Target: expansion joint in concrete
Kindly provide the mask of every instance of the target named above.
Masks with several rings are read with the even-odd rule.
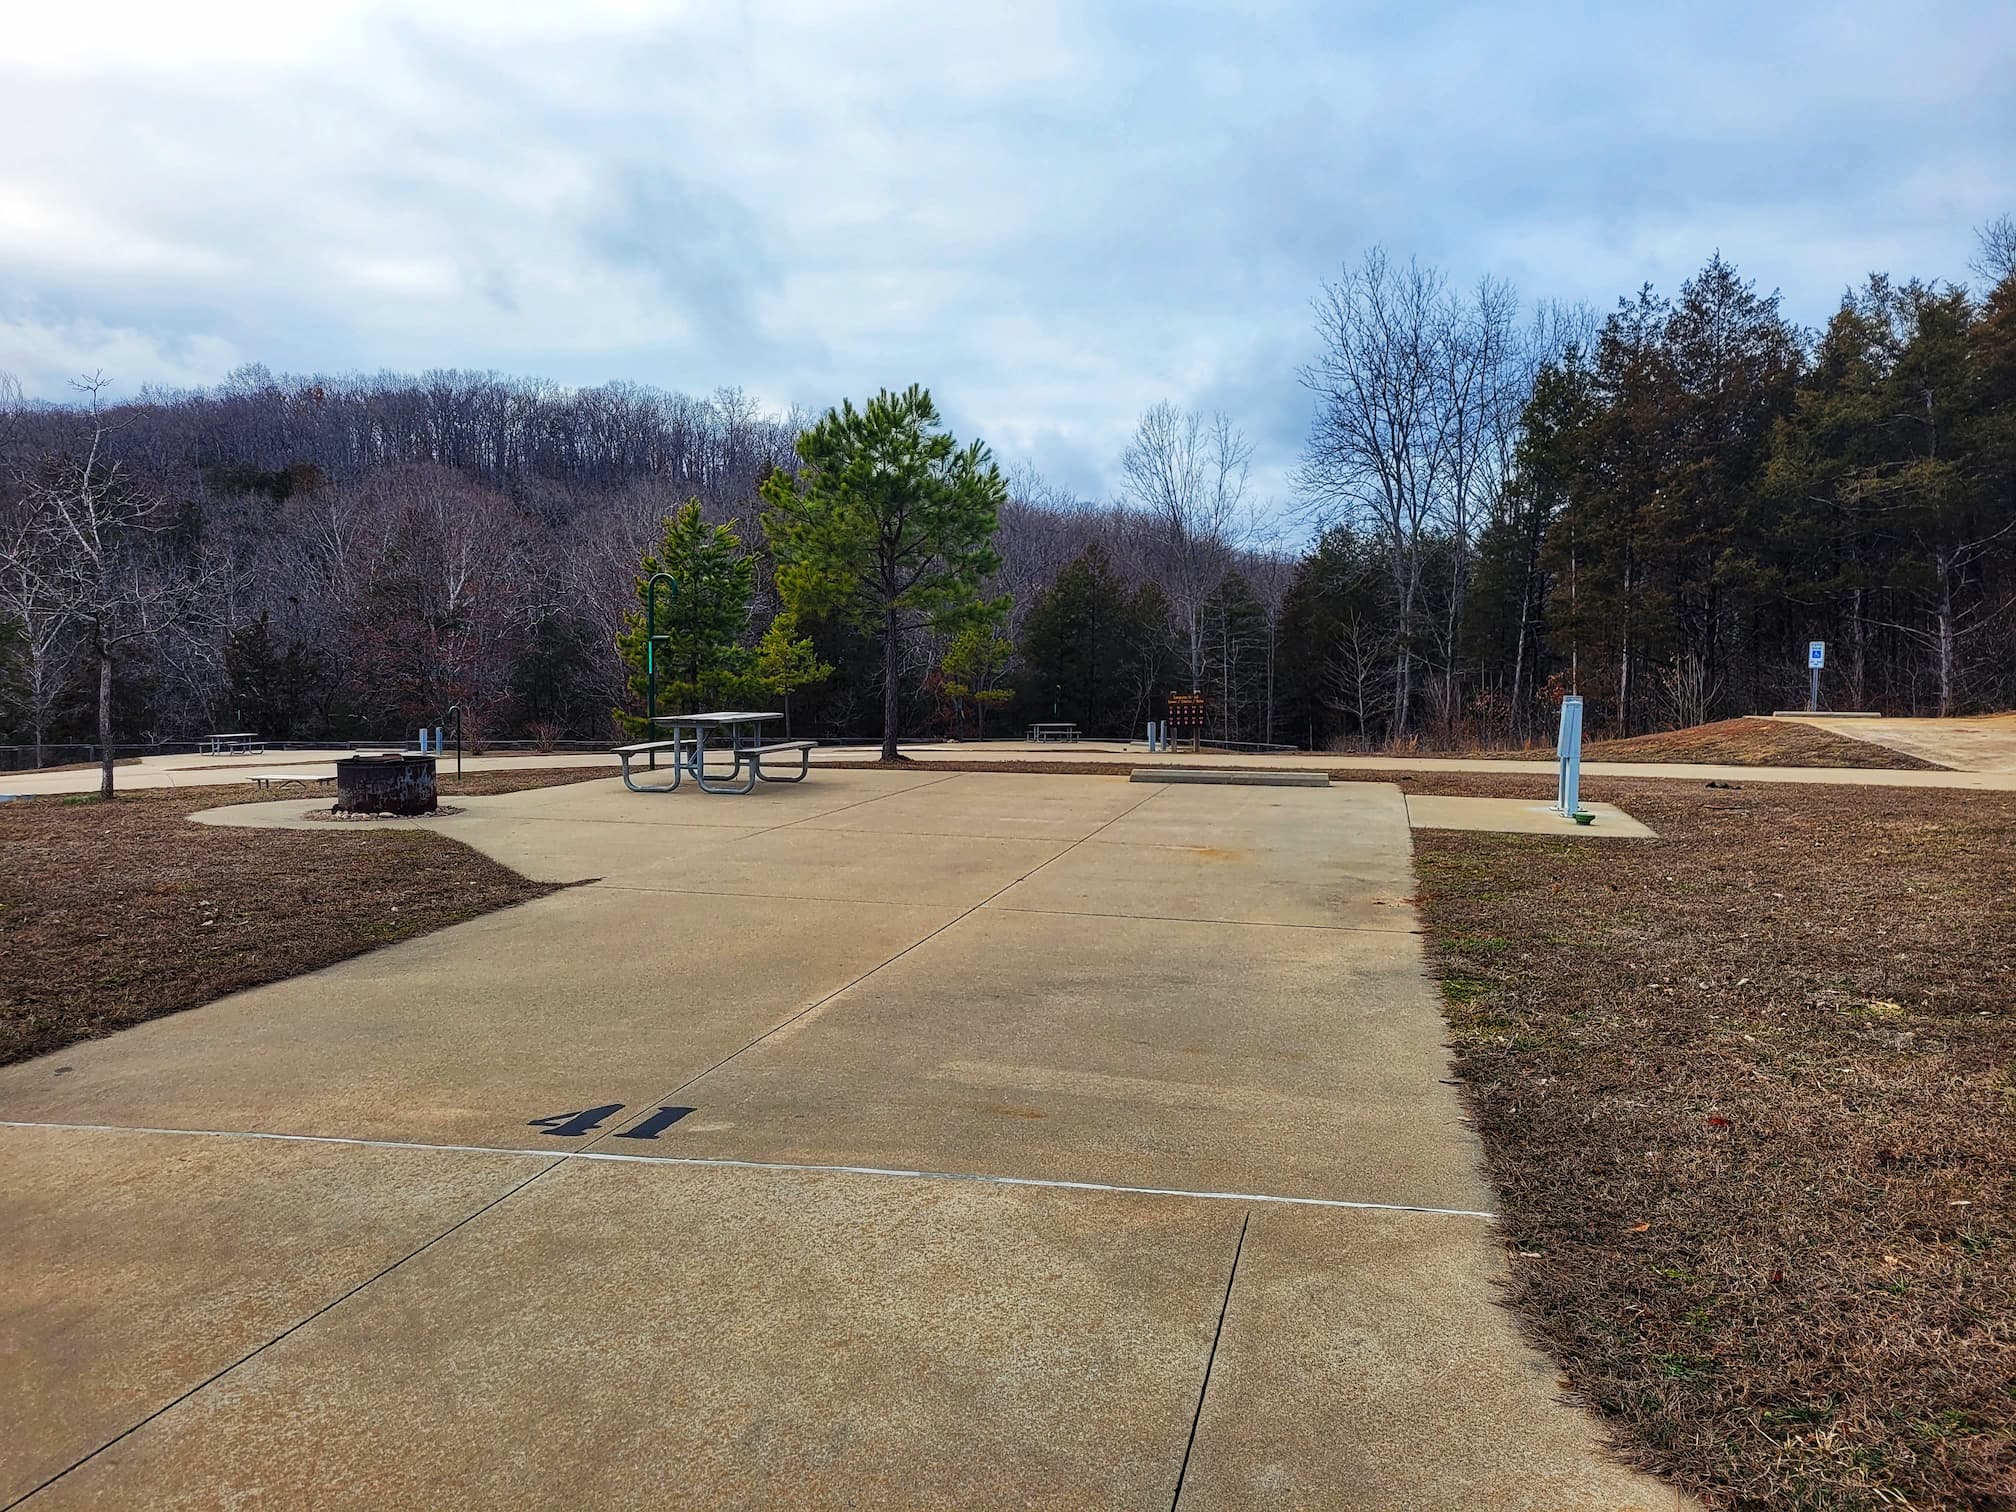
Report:
[[[1208,1392],[1211,1374],[1222,1335],[1251,1217],[1250,1208],[1243,1216],[1218,1316],[1206,1362],[1171,1504],[1171,1512],[1179,1506]]]

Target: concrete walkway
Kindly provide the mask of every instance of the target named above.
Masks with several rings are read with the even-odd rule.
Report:
[[[1947,718],[1845,718],[1778,716],[1817,727],[1842,736],[1862,740],[1955,769],[2016,778],[2016,712],[1995,715]]]
[[[1769,768],[1697,763],[1584,762],[1584,782],[1619,777],[1685,780],[2016,791],[2016,714],[1971,720],[1837,720],[1824,723],[1831,731],[1885,743],[1954,768],[1935,772],[1843,768]],[[1149,753],[1140,743],[1094,741],[1034,744],[1023,741],[904,743],[904,757],[923,765],[977,761],[996,763],[1123,763],[1130,766],[1233,767],[1302,771],[1405,772],[1450,771],[1554,776],[1552,760],[1368,756],[1345,753],[1296,752],[1271,754],[1204,752]],[[148,757],[117,769],[115,782],[122,790],[215,785],[241,786],[254,775],[329,770],[348,750],[280,752],[239,757],[204,755]],[[0,772],[0,795],[33,796],[97,792],[100,776],[94,770]],[[595,752],[464,757],[466,772],[617,766],[615,757]],[[827,747],[812,754],[815,766],[871,765],[880,757],[877,747]]]
[[[1557,765],[1550,759],[1520,760],[1298,752],[1270,754],[1205,752],[1148,753],[1141,745],[1087,741],[1073,744],[1032,744],[1024,742],[979,742],[938,745],[903,745],[903,756],[919,763],[981,761],[1011,764],[1073,762],[1245,767],[1267,769],[1408,773],[1461,772],[1555,777]],[[1701,763],[1584,761],[1583,782],[1607,778],[1661,778],[1674,780],[1992,790],[2016,790],[2016,769],[1985,764],[1980,770],[1908,771],[1850,768],[1760,767]],[[820,751],[814,759],[827,763],[873,761],[877,752],[852,748]]]
[[[1121,778],[833,770],[743,799],[630,795],[612,780],[477,800],[435,826],[536,877],[591,884],[0,1072],[0,1350],[10,1387],[0,1441],[0,1506],[390,1506],[1672,1508],[1673,1492],[1615,1466],[1496,1300],[1503,1265],[1415,931],[1406,808],[1396,788],[1262,789],[1131,785]],[[212,813],[213,823],[303,824],[300,798]]]

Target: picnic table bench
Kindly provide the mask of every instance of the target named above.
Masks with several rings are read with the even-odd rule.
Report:
[[[219,732],[205,735],[200,742],[204,754],[228,754],[265,753],[265,744],[256,732]]]
[[[268,772],[250,775],[247,779],[257,788],[263,790],[284,788],[290,786],[313,786],[333,782],[335,777],[333,772],[324,774],[293,772]]]
[[[671,732],[667,738],[637,742],[615,748],[626,787],[635,792],[674,792],[685,776],[691,776],[704,793],[747,794],[760,781],[781,783],[802,781],[809,772],[809,753],[817,743],[809,740],[761,741],[761,724],[781,718],[777,713],[731,711],[700,715],[663,716],[654,721]],[[636,781],[631,762],[645,758],[655,771],[657,756],[670,754],[672,779],[668,784]],[[722,779],[711,778],[706,769],[709,733],[727,737],[714,745],[715,752],[732,757],[732,768]],[[789,752],[798,755],[797,771],[779,775],[763,769],[765,758]]]
[[[1073,722],[1039,722],[1028,726],[1025,738],[1032,742],[1046,742],[1053,741],[1076,742],[1080,737],[1078,727]]]

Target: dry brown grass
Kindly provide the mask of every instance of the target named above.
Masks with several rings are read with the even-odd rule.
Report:
[[[271,797],[250,788],[141,789],[104,804],[94,798],[43,798],[0,805],[0,1065],[212,1000],[228,992],[280,979],[550,892],[445,836],[423,830],[359,834],[248,830],[188,824],[187,813]],[[443,793],[494,793],[609,776],[606,767],[481,774],[443,781]]]
[[[1514,1267],[1513,1304],[1632,1457],[1721,1507],[2008,1507],[2016,1496],[2016,1008],[2016,795],[1755,785],[1734,792],[1672,782],[1608,779],[1590,786],[1659,830],[1658,841],[1593,841],[1417,831],[1422,907]],[[1436,774],[1409,781],[1410,789],[1524,796],[1544,790],[1544,779]]]

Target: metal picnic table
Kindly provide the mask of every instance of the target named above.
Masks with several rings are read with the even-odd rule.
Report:
[[[670,738],[620,748],[626,785],[637,791],[675,791],[683,776],[691,776],[703,792],[742,794],[752,791],[757,781],[801,782],[809,769],[808,754],[815,741],[792,741],[764,744],[761,726],[784,716],[774,711],[723,711],[714,713],[659,716],[652,721]],[[673,776],[671,784],[638,784],[631,779],[630,761],[641,754],[655,764],[658,754],[669,754]],[[794,750],[800,758],[800,771],[787,777],[763,772],[763,756]],[[710,778],[705,768],[712,736],[712,751],[732,756],[732,767],[723,779]]]
[[[206,734],[202,740],[203,754],[230,754],[263,753],[265,749],[264,743],[256,732],[224,732]]]

